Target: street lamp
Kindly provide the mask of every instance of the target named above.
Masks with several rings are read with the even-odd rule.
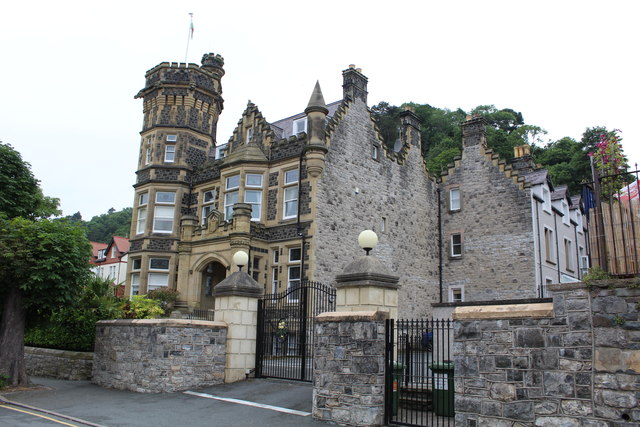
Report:
[[[247,265],[248,261],[248,254],[244,251],[240,250],[235,253],[232,258],[233,262],[238,266],[239,270],[240,271],[241,271],[243,266]]]
[[[358,239],[358,243],[360,247],[366,251],[366,255],[369,256],[369,251],[373,249],[377,245],[378,241],[378,237],[374,231],[370,230],[364,230],[359,234]]]

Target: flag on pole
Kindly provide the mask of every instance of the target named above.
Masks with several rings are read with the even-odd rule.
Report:
[[[191,20],[190,25],[190,38],[193,39],[194,28],[193,21],[193,13],[190,13]]]

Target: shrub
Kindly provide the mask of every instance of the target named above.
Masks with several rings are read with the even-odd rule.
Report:
[[[164,315],[169,315],[174,303],[178,298],[179,294],[178,290],[170,289],[167,287],[160,287],[148,292],[146,296],[150,299],[159,301],[161,306],[164,311]]]
[[[96,276],[91,276],[84,285],[80,297],[73,304],[61,307],[54,311],[48,319],[40,324],[32,325],[25,331],[25,344],[31,346],[78,351],[92,351],[94,346],[96,321],[122,317],[122,300],[113,296],[113,288],[111,280],[100,278]]]
[[[583,282],[588,285],[592,282],[596,280],[602,280],[609,279],[612,277],[598,265],[594,267],[590,268],[588,273],[583,276]]]
[[[161,302],[157,300],[147,298],[146,295],[134,295],[130,301],[126,301],[122,308],[124,318],[131,319],[148,319],[157,318],[163,315],[164,311],[161,306]]]

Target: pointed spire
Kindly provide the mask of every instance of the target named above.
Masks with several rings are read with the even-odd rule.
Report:
[[[307,114],[314,111],[318,111],[328,115],[328,110],[326,106],[322,92],[318,81],[317,81],[307,107],[304,112]]]

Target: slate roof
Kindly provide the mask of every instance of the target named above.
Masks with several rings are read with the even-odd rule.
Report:
[[[537,185],[545,183],[548,179],[548,171],[545,169],[538,169],[531,172],[524,174],[523,176],[526,182],[531,185]]]
[[[305,112],[301,112],[292,116],[270,123],[272,129],[276,135],[277,139],[286,138],[293,134],[293,122],[298,119],[306,117]],[[329,111],[326,119],[328,120],[334,115],[336,111],[339,107],[343,100],[339,100],[326,105]]]
[[[562,185],[555,188],[551,195],[551,200],[553,201],[555,200],[566,199],[568,195],[567,189],[567,185]]]

